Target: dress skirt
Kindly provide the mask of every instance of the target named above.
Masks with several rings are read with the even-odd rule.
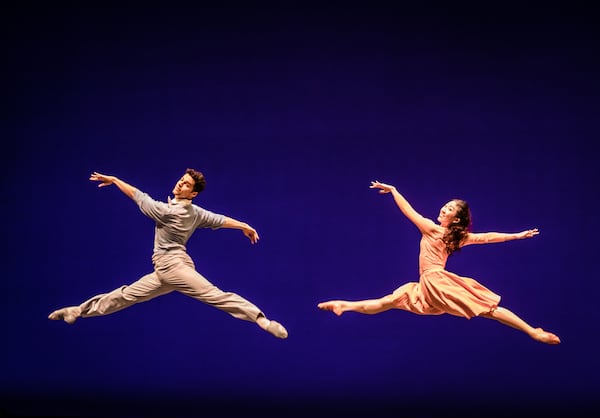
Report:
[[[400,287],[393,292],[394,304],[396,308],[423,315],[432,315],[449,314],[464,317],[468,319],[494,310],[498,307],[501,297],[471,278],[460,276],[441,268],[433,268],[422,273],[419,282],[409,282]]]

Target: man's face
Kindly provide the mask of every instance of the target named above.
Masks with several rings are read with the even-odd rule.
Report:
[[[192,190],[194,188],[195,182],[189,174],[186,174],[180,178],[174,187],[172,192],[175,198],[180,199],[192,199],[199,193]]]

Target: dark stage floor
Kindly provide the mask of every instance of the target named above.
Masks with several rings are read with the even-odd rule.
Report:
[[[155,417],[176,418],[199,417],[287,417],[291,416],[310,417],[374,417],[392,414],[401,418],[414,417],[424,418],[433,417],[491,418],[516,416],[535,417],[561,416],[568,417],[587,417],[596,416],[600,410],[597,404],[580,402],[559,402],[555,400],[513,403],[508,400],[460,402],[448,400],[442,402],[438,399],[423,400],[410,403],[403,401],[362,401],[357,399],[322,401],[303,399],[288,401],[264,398],[259,401],[253,401],[238,399],[211,399],[159,400],[158,396],[154,399],[139,399],[117,400],[111,398],[85,399],[5,399],[0,410],[0,418],[19,417],[130,418]]]

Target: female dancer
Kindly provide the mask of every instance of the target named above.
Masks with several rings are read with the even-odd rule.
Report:
[[[444,269],[449,256],[467,245],[476,244],[497,243],[512,240],[530,238],[540,233],[537,229],[531,229],[516,233],[500,233],[496,232],[478,233],[471,233],[471,216],[467,202],[459,199],[452,199],[441,208],[438,218],[439,225],[419,214],[397,190],[394,186],[374,181],[369,188],[378,189],[381,194],[391,193],[397,205],[405,216],[416,225],[422,235],[420,244],[419,265],[420,282],[410,282],[403,285],[390,294],[377,299],[355,301],[337,300],[326,301],[318,304],[319,309],[332,311],[339,316],[348,310],[365,314],[375,314],[392,309],[400,309],[423,315],[439,315],[445,313],[470,319],[477,316],[493,319],[523,332],[538,341],[549,344],[560,344],[559,337],[540,328],[534,328],[509,310],[499,306],[500,297],[473,279],[459,276]]]

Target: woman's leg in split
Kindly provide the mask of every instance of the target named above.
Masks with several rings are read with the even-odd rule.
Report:
[[[395,308],[395,301],[396,297],[393,295],[387,295],[381,298],[352,301],[344,300],[332,300],[320,303],[317,305],[319,309],[331,311],[340,317],[344,312],[351,311],[371,315],[380,313]]]
[[[407,282],[390,294],[377,298],[353,301],[345,300],[332,300],[320,303],[317,305],[319,309],[331,311],[339,316],[348,311],[359,312],[357,313],[372,315],[393,309],[399,309],[420,314],[428,313],[429,314],[440,314],[441,312],[433,308],[424,306],[419,296],[418,288],[419,284],[416,282]]]
[[[525,333],[535,340],[548,344],[559,344],[560,340],[559,337],[552,333],[546,331],[541,328],[534,328],[511,311],[502,307],[498,307],[490,312],[478,315],[485,318],[493,319],[503,324],[521,331]]]

